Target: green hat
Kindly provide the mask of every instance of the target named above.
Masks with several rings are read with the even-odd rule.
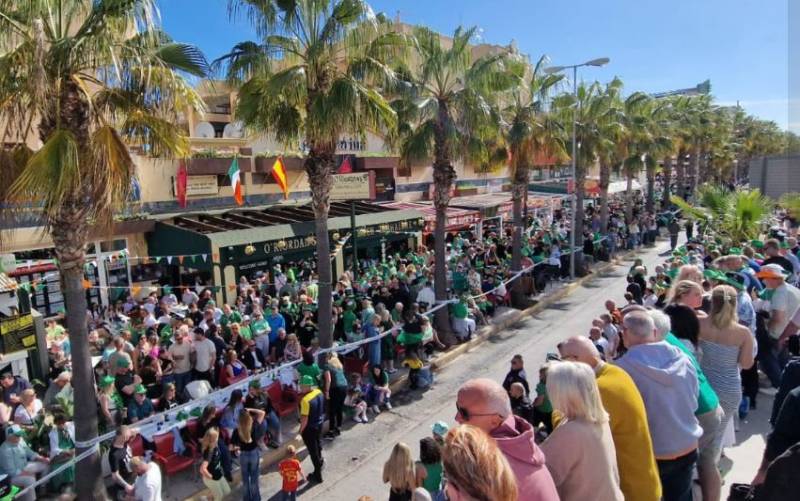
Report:
[[[303,375],[301,379],[300,380],[300,386],[317,386],[315,381],[313,377],[310,375]]]
[[[750,243],[753,248],[760,249],[764,247],[764,242],[760,240],[752,240]]]
[[[115,377],[113,376],[107,375],[100,379],[99,384],[100,387],[103,388],[107,387],[115,383]]]
[[[131,363],[131,362],[128,358],[123,356],[124,357],[119,357],[116,361],[116,365],[118,368],[129,367],[130,367]]]
[[[21,437],[25,435],[25,431],[18,425],[15,424],[10,426],[7,430],[7,434],[10,435],[14,435],[20,437]]]
[[[780,242],[780,248],[783,249],[788,249],[789,247],[788,242],[785,240],[784,240]]]
[[[704,277],[717,281],[726,282],[727,278],[724,273],[718,270],[714,269],[705,269],[703,272]]]
[[[259,379],[255,379],[251,381],[250,380],[249,387],[252,388],[261,388],[261,383]]]
[[[729,255],[742,255],[742,251],[741,248],[737,247],[731,247],[728,252]]]
[[[138,394],[146,394],[147,392],[146,388],[141,384],[137,384],[135,388],[135,393]]]

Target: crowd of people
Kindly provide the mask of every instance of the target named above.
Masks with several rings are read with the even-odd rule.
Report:
[[[713,234],[693,235],[650,273],[640,260],[630,268],[625,305],[609,300],[586,334],[562,341],[541,367],[536,388],[528,381],[521,354],[512,358],[510,370],[502,384],[485,378],[467,381],[458,392],[456,421],[460,424],[445,435],[436,454],[430,454],[428,442],[420,443],[420,464],[427,470],[430,456],[438,459],[447,481],[431,487],[412,475],[384,475],[393,499],[623,500],[692,501],[694,478],[705,501],[723,499],[719,461],[726,447],[733,444],[737,423],[756,407],[760,386],[776,388],[769,435],[760,468],[749,485],[733,484],[728,499],[785,500],[797,498],[792,479],[800,469],[800,356],[797,333],[800,328],[800,289],[796,288],[800,247],[792,232],[773,228],[767,241],[723,242]],[[386,466],[411,471],[410,452],[395,456],[409,447],[399,443]],[[680,227],[694,231],[692,223]]]
[[[389,382],[401,363],[408,368],[412,390],[430,383],[424,364],[433,352],[447,348],[426,312],[435,306],[433,252],[422,245],[417,250],[391,255],[382,260],[361,259],[357,274],[346,272],[335,282],[332,324],[336,345],[377,338],[355,350],[318,357],[317,279],[313,261],[291,262],[240,280],[233,299],[220,305],[214,289],[198,283],[191,286],[160,285],[135,296],[131,294],[103,311],[94,305],[87,313],[90,346],[97,361],[95,368],[100,432],[112,430],[131,441],[137,423],[251,376],[279,367],[277,393],[255,381],[246,391],[234,390],[225,406],[191,417],[205,423],[198,428],[172,429],[177,453],[203,455],[215,437],[206,433],[214,427],[220,451],[211,453],[202,478],[221,499],[237,462],[248,481],[257,478],[258,461],[246,459],[255,449],[236,445],[247,432],[236,433],[243,415],[252,418],[252,444],[275,448],[281,446],[281,403],[297,406],[309,416],[304,437],[318,470],[307,478],[321,483],[321,439],[333,440],[340,434],[345,415],[358,423],[369,423],[370,417],[392,408]],[[21,437],[16,466],[0,467],[19,486],[30,485],[48,466],[68,461],[74,453],[70,343],[62,318],[48,318],[46,328],[50,364],[46,387],[37,387],[9,371],[2,376],[3,402],[0,406],[0,423],[18,425],[9,436]],[[498,306],[510,304],[507,280],[515,274],[511,269],[511,227],[487,229],[483,235],[459,231],[448,236],[447,251],[450,328],[457,343],[469,340],[481,325],[488,324]],[[529,218],[522,248],[523,268],[534,267],[520,279],[529,295],[568,275],[569,225],[566,210]],[[609,237],[601,238],[595,228],[598,212],[588,207],[583,251],[586,257],[605,259],[616,250],[654,243],[653,215],[645,214],[625,224],[620,206],[611,213]],[[110,462],[112,483],[122,493],[133,494],[136,467],[125,454]],[[71,467],[48,483],[51,491],[69,490],[73,473]],[[142,439],[148,462],[156,449],[152,435]],[[321,438],[322,422],[329,421],[328,432]],[[147,474],[151,484],[158,471]],[[255,491],[245,499],[259,499]],[[315,388],[320,394],[308,400]]]

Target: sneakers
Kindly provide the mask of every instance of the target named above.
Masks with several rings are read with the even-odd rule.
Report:
[[[385,408],[388,410],[392,410],[393,407],[389,401],[388,401],[386,402],[385,403]]]
[[[337,428],[333,430],[333,434],[338,437],[341,433],[341,430]]]
[[[381,411],[380,412],[380,407],[378,405],[374,405],[372,406],[372,410],[375,414],[379,414]]]
[[[369,423],[369,419],[365,416],[366,417],[361,418],[361,422],[365,424],[368,424]]]
[[[327,440],[334,440],[336,436],[336,435],[333,431],[329,431],[323,435],[323,438]]]
[[[353,416],[353,421],[359,423],[363,422],[362,421],[360,416],[356,415]]]
[[[393,368],[386,371],[388,372],[386,373],[391,374],[395,374],[397,371],[397,369]]]

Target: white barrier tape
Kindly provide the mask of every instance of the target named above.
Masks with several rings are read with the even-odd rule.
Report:
[[[235,389],[246,389],[250,382],[254,380],[275,379],[281,371],[299,364],[301,360],[296,360],[247,377],[222,389],[217,390],[200,399],[192,400],[164,412],[152,415],[133,424],[137,429],[147,425],[162,422],[169,416],[174,416],[183,411],[188,413],[197,408],[204,408],[210,403],[228,398]],[[377,341],[401,328],[399,324],[383,332],[378,336],[364,339],[325,349],[319,350],[316,354],[322,354],[334,351],[339,352],[349,352],[365,344]],[[90,447],[113,438],[116,432],[112,431],[88,441],[75,441],[76,448],[85,448]],[[457,301],[452,299],[445,301],[423,314],[429,315],[441,308]]]

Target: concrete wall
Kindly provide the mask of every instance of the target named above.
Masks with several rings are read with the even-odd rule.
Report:
[[[800,192],[800,155],[791,155],[787,156],[780,156],[762,157],[751,160],[749,171],[749,181],[750,187],[760,189],[763,194],[775,199],[786,193],[793,192]]]

